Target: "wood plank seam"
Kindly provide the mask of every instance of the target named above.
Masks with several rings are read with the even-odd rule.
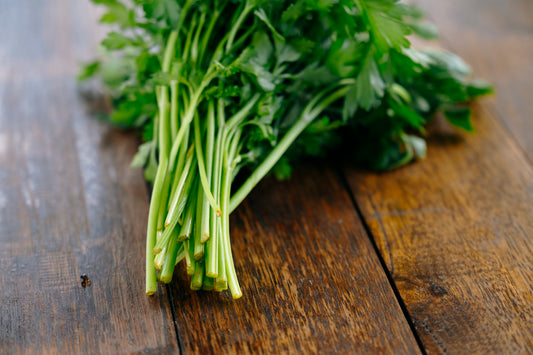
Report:
[[[171,310],[172,320],[175,331],[177,343],[179,351],[179,355],[180,353],[182,355],[186,353],[183,345],[183,341],[180,336],[180,333],[178,328],[177,315],[173,298],[171,290],[169,284],[165,284],[164,287],[166,288],[167,296],[167,300],[169,304]]]
[[[383,271],[386,276],[390,286],[413,335],[419,348],[424,355],[428,355],[420,336],[416,330],[414,319],[409,313],[406,305],[402,298],[398,289],[382,255],[378,247],[372,232],[358,205],[353,192],[348,182],[347,177],[341,166],[337,166],[337,173],[342,184],[345,189],[359,218],[369,240],[379,261]],[[446,348],[442,347],[444,353],[447,353]],[[392,262],[392,256],[391,259],[391,264]],[[441,343],[436,340],[439,344]]]

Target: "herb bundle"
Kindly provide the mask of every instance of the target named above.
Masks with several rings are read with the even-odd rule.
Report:
[[[435,38],[436,30],[422,20],[422,14],[417,8],[391,0],[299,0],[295,1],[233,0],[91,0],[107,8],[100,21],[116,26],[101,43],[101,59],[84,66],[80,79],[98,74],[108,88],[115,107],[109,119],[119,126],[140,128],[144,140],[132,164],[144,168],[145,176],[153,185],[148,219],[146,257],[146,294],[155,294],[158,280],[170,283],[176,263],[185,260],[187,272],[191,277],[191,288],[221,291],[229,288],[235,299],[242,295],[234,268],[230,240],[229,215],[265,175],[272,171],[280,178],[290,174],[292,160],[303,155],[318,155],[329,151],[334,142],[347,135],[359,159],[378,169],[394,168],[425,154],[424,126],[435,111],[441,110],[453,125],[472,131],[470,111],[463,103],[492,89],[486,83],[469,81],[469,68],[455,55],[439,51],[412,49],[406,36],[413,34],[428,38]],[[231,186],[240,172],[246,177],[240,186]]]

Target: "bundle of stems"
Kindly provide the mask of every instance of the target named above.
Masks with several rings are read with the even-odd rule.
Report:
[[[145,142],[140,147],[133,165],[144,167],[147,179],[153,183],[147,227],[146,260],[146,295],[157,292],[157,281],[170,283],[176,264],[185,259],[187,273],[191,276],[191,289],[221,291],[229,288],[234,299],[242,296],[231,251],[229,215],[273,168],[281,176],[290,171],[286,157],[327,152],[333,141],[348,135],[350,142],[359,142],[359,153],[379,168],[393,168],[424,154],[423,127],[436,110],[443,110],[452,124],[470,130],[470,111],[462,104],[471,98],[490,92],[489,85],[468,81],[469,69],[457,56],[438,51],[419,51],[412,49],[406,36],[411,33],[426,37],[434,37],[434,31],[422,21],[422,14],[417,9],[394,0],[284,1],[244,0],[133,0],[128,3],[117,0],[91,0],[107,7],[101,21],[115,24],[119,28],[103,39],[104,59],[86,65],[81,78],[99,74],[109,89],[116,107],[110,119],[121,126],[142,128]],[[236,189],[232,189],[236,176],[243,169],[247,179]],[[339,134],[341,126],[349,134]]]

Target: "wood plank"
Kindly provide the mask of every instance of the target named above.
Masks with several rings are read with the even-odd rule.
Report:
[[[361,224],[345,189],[330,169],[304,167],[288,182],[279,182],[269,179],[261,183],[232,217],[232,241],[236,267],[244,295],[242,299],[233,301],[228,293],[194,292],[189,290],[189,280],[182,269],[171,286],[181,347],[185,353],[266,353],[420,353],[419,349],[392,291],[373,248]]]
[[[531,15],[533,11],[533,2],[529,0],[471,0],[467,1],[457,0],[440,1],[436,0],[417,0],[419,4],[428,11],[431,21],[435,23],[441,31],[441,39],[444,45],[451,50],[459,53],[467,62],[472,64],[476,76],[490,80],[496,87],[497,95],[484,102],[484,106],[498,114],[504,126],[510,130],[528,156],[530,161],[533,161],[533,121],[531,117],[531,101],[533,89],[533,21]]]
[[[436,2],[431,2],[435,18],[441,19],[441,31],[459,55],[464,55],[479,74],[503,86],[497,99],[486,99],[474,105],[476,134],[468,135],[453,130],[440,118],[429,132],[428,156],[426,160],[392,172],[382,174],[358,172],[347,166],[346,174],[356,200],[382,254],[426,348],[429,353],[529,353],[533,352],[533,203],[533,169],[528,155],[531,147],[531,130],[524,132],[520,125],[530,127],[527,93],[522,92],[524,87],[531,87],[531,77],[517,78],[527,72],[516,72],[505,65],[497,69],[495,60],[510,61],[520,67],[533,53],[526,42],[523,49],[517,44],[524,24],[518,20],[514,22],[506,16],[493,18],[490,24],[481,24],[479,14],[496,14],[494,8],[512,8],[517,19],[523,19],[526,2],[512,1],[515,6],[493,2]],[[494,34],[484,32],[485,25],[498,32],[497,44],[501,46],[488,47],[494,60],[482,48]],[[502,83],[506,74],[518,79],[515,85]],[[470,9],[480,13],[472,18],[465,14]],[[513,135],[500,123],[502,118],[511,128]],[[462,32],[470,18],[472,25],[469,31]],[[458,30],[455,21],[462,22]],[[509,51],[512,45],[518,51]]]
[[[429,353],[527,353],[533,351],[533,268],[531,261],[533,253],[533,170],[517,145],[501,127],[495,118],[478,106],[476,110],[478,132],[473,136],[457,135],[440,131],[430,133],[429,157],[424,161],[387,174],[360,173],[348,168],[347,175],[357,201],[419,333]]]
[[[145,215],[148,207],[148,196],[142,173],[128,168],[137,142],[133,136],[111,129],[88,115],[76,91],[75,76],[79,56],[93,51],[100,33],[97,27],[97,15],[88,2],[56,0],[44,2],[0,2],[0,56],[2,64],[0,68],[0,207],[0,354],[65,353],[69,354],[176,353],[177,339],[166,294],[162,291],[159,297],[148,298],[143,295],[144,263],[140,261],[144,252]],[[87,274],[91,284],[82,288],[80,277]]]

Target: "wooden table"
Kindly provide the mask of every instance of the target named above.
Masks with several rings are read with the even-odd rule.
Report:
[[[474,104],[476,135],[459,133],[438,122],[429,133],[428,159],[386,174],[355,171],[351,166],[303,166],[289,182],[264,181],[232,217],[233,249],[244,298],[233,302],[227,294],[193,293],[181,273],[169,287],[162,287],[155,297],[144,297],[144,233],[149,194],[140,171],[128,168],[136,147],[136,138],[90,117],[88,105],[79,96],[74,78],[79,61],[89,59],[104,29],[97,24],[98,12],[85,0],[0,1],[0,353],[122,354],[127,353],[455,353],[533,353],[533,83],[533,2],[526,0],[420,0],[442,32],[442,45],[462,55],[475,69],[475,74],[497,84],[497,95]],[[87,274],[91,287],[81,287],[80,275]]]

